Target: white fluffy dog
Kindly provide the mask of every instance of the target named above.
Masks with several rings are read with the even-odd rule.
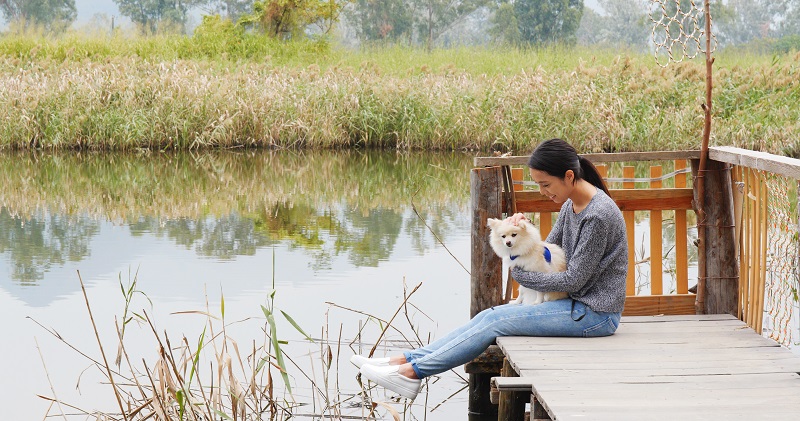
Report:
[[[526,271],[541,272],[558,272],[566,270],[566,260],[564,252],[559,246],[544,242],[538,229],[528,221],[520,221],[518,225],[499,219],[489,218],[486,225],[491,229],[490,238],[490,245],[498,256],[508,260],[509,265],[519,267]],[[509,302],[515,304],[525,304],[534,305],[549,301],[556,300],[568,297],[567,292],[541,292],[520,285],[518,297]]]

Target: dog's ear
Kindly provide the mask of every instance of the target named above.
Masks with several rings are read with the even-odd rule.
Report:
[[[501,220],[494,218],[488,218],[487,221],[487,226],[492,229],[494,229],[501,221]]]

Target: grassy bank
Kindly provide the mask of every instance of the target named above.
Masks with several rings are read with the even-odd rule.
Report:
[[[697,148],[702,130],[703,64],[698,61],[659,67],[650,55],[579,49],[514,50],[477,48],[428,52],[399,47],[374,48],[355,52],[338,49],[323,42],[243,44],[256,42],[248,38],[204,37],[202,31],[193,37],[125,38],[121,37],[3,38],[0,44],[0,101],[9,105],[0,110],[0,147],[7,149],[195,149],[213,147],[343,148],[349,147],[415,149],[489,149],[496,145],[522,152],[541,139],[561,136],[579,145],[583,152]],[[800,87],[797,64],[800,54],[766,57],[722,53],[715,63],[715,102],[714,143],[795,155],[800,151]]]

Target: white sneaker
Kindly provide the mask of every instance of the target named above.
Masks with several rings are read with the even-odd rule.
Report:
[[[390,358],[388,357],[382,357],[378,358],[376,357],[372,358],[368,358],[360,355],[353,355],[350,359],[351,362],[359,368],[366,364],[377,366],[388,366]]]
[[[366,364],[361,367],[360,371],[363,377],[406,398],[413,400],[418,394],[421,384],[421,379],[412,379],[399,374],[398,370],[400,365],[381,366],[377,366]]]

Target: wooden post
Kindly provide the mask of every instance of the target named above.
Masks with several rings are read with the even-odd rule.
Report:
[[[651,295],[663,295],[663,210],[653,210],[650,213],[650,284]],[[662,173],[662,166],[650,166],[650,178],[655,179],[661,178]],[[650,189],[661,189],[663,183],[661,180],[650,181]]]
[[[483,310],[501,304],[502,300],[502,261],[492,250],[488,240],[489,230],[487,226],[487,218],[502,218],[502,172],[501,167],[474,168],[471,173],[471,206],[472,216],[471,239],[471,292],[470,317],[473,317]]]
[[[502,261],[492,250],[488,240],[489,230],[487,226],[487,218],[502,218],[502,167],[487,167],[485,168],[474,168],[471,172],[470,182],[472,222],[471,233],[471,288],[470,317],[473,317],[483,310],[502,303],[503,294],[502,277]],[[469,372],[468,410],[470,418],[497,413],[497,406],[490,402],[491,377],[499,375],[499,367],[496,372]]]
[[[526,403],[530,402],[532,394],[530,390],[526,392],[500,392],[498,404],[498,420],[519,421],[524,421]],[[518,375],[506,358],[504,360],[501,375],[504,377],[518,377]]]
[[[704,174],[698,174],[699,164],[698,160],[692,160],[693,177],[704,177],[705,220],[698,219],[698,230],[704,230],[706,245],[699,250],[705,250],[705,255],[698,255],[699,265],[706,265],[705,293],[703,306],[706,314],[726,314],[737,315],[738,291],[738,262],[736,256],[733,204],[731,180],[727,164],[709,159]],[[697,184],[695,184],[694,204],[699,203]],[[698,282],[699,287],[704,283]]]
[[[626,234],[628,249],[628,271],[626,279],[626,296],[634,296],[637,292],[635,274],[636,274],[635,257],[635,211],[622,211],[626,226]],[[635,167],[626,165],[623,169],[623,177],[630,179],[635,178]],[[623,182],[623,189],[635,189],[635,183],[631,181],[629,182]]]

